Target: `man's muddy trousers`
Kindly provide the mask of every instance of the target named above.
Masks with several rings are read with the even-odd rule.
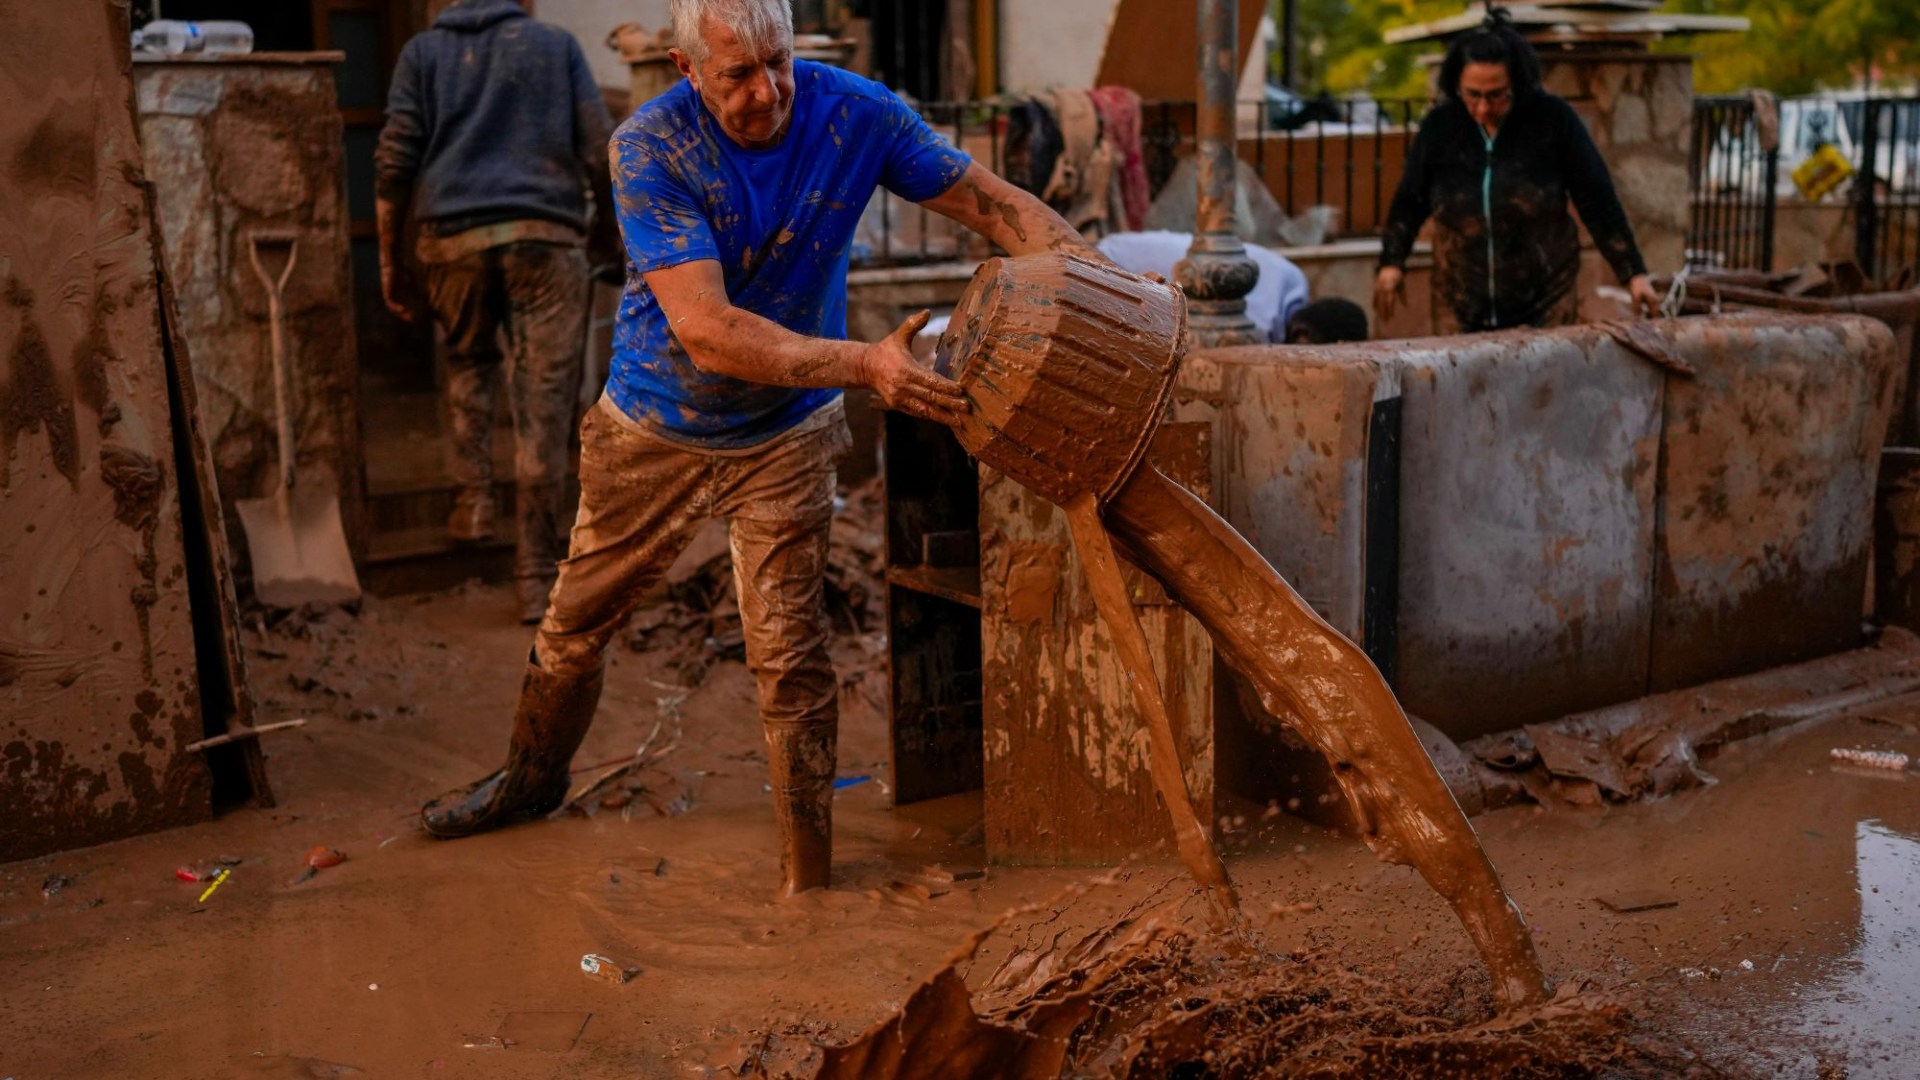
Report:
[[[726,517],[747,656],[765,726],[775,807],[780,820],[784,878],[789,892],[827,884],[839,687],[829,658],[830,624],[825,608],[824,587],[837,461],[852,442],[838,401],[774,442],[739,453],[702,453],[647,434],[604,397],[588,411],[581,425],[580,510],[534,648],[539,667],[557,675],[585,675],[599,669],[604,651],[642,598],[687,546],[703,520]]]
[[[562,553],[562,515],[569,443],[580,390],[589,300],[588,266],[583,248],[553,243],[517,242],[494,247],[448,262],[426,267],[430,303],[447,345],[451,473],[462,491],[489,497],[493,480],[492,433],[497,397],[507,383],[516,444],[516,577],[527,596],[544,593]]]

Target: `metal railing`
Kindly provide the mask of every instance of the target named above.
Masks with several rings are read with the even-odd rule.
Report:
[[[1853,189],[1856,259],[1872,281],[1886,286],[1903,273],[1910,282],[1915,262],[1920,260],[1920,98],[1880,98],[1861,101]]]
[[[1429,104],[1423,100],[1358,101],[1321,99],[1241,102],[1237,107],[1240,154],[1288,219],[1317,206],[1333,207],[1336,222],[1327,239],[1378,236],[1417,124]],[[867,210],[852,258],[857,266],[898,266],[985,255],[978,241],[921,207],[882,193]],[[997,174],[1008,177],[1009,121],[1019,101],[923,102],[917,107],[930,126]],[[1158,197],[1182,160],[1192,156],[1196,109],[1192,101],[1144,103],[1141,112],[1141,149],[1151,197]]]
[[[1746,97],[1696,98],[1689,169],[1691,210],[1686,246],[1687,263],[1691,268],[1748,269],[1767,271],[1772,268],[1779,149],[1764,147],[1752,100]]]

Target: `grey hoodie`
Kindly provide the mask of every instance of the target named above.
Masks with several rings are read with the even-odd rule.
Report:
[[[408,41],[395,67],[384,127],[375,156],[378,195],[403,204],[410,196],[425,228],[439,236],[506,219],[539,218],[586,229],[588,183],[604,175],[611,121],[578,44],[568,32],[532,20],[515,0],[457,0],[438,17],[431,28]]]

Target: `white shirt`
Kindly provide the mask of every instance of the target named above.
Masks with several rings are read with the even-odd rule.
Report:
[[[1285,343],[1287,322],[1310,298],[1306,276],[1296,265],[1274,251],[1249,243],[1245,248],[1259,270],[1257,281],[1246,299],[1248,317],[1271,343]],[[1101,252],[1123,268],[1136,274],[1158,273],[1172,281],[1174,265],[1185,257],[1192,240],[1191,234],[1171,231],[1115,232],[1097,242]]]

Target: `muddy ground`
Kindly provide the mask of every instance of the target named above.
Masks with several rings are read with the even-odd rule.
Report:
[[[425,838],[413,819],[420,800],[496,766],[529,639],[502,588],[472,585],[443,594],[369,600],[360,611],[254,628],[247,643],[265,722],[305,716],[305,728],[268,737],[278,808],[236,811],[203,825],[0,867],[0,1077],[663,1077],[731,1074],[759,1053],[810,1069],[808,1039],[845,1040],[885,1018],[972,933],[1026,903],[961,971],[980,986],[1011,953],[1150,914],[1205,941],[1205,924],[1165,846],[1120,871],[985,866],[978,795],[895,809],[889,805],[875,636],[843,635],[836,650],[846,681],[842,762],[838,812],[835,888],[784,903],[772,899],[777,867],[751,683],[740,662],[723,659],[685,692],[685,651],[615,649],[599,719],[577,762],[619,760],[648,738],[666,753],[627,804],[451,843]],[[1511,809],[1477,819],[1486,846],[1533,923],[1549,971],[1617,1011],[1618,1023],[1557,1074],[1911,1077],[1920,1073],[1920,779],[1831,765],[1834,745],[1920,751],[1920,699],[1897,699],[1857,715],[1735,746],[1710,765],[1720,783],[1656,803],[1599,809]],[[1307,1010],[1380,1003],[1401,1027],[1354,1021],[1391,1037],[1476,1025],[1490,1017],[1485,981],[1453,917],[1409,869],[1379,864],[1355,841],[1253,805],[1221,837],[1250,917],[1240,961],[1304,994]],[[591,951],[640,970],[623,985],[583,975],[579,959]],[[314,845],[338,847],[347,861],[297,881]],[[208,873],[227,863],[231,874],[209,898],[175,872]],[[1240,969],[1213,966],[1216,985]]]

